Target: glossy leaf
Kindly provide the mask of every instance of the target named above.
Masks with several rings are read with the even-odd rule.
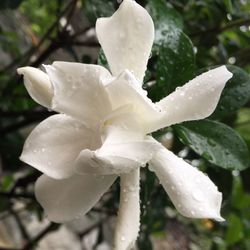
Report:
[[[194,77],[195,60],[192,42],[182,31],[183,26],[182,19],[178,12],[177,13],[170,4],[162,0],[150,0],[147,7],[154,21],[155,27],[155,38],[153,50],[153,54],[157,56],[156,71],[156,84],[150,88],[149,95],[152,100],[157,101],[174,91],[176,87],[181,86]]]
[[[248,146],[248,147],[250,151],[250,108],[242,108],[238,113],[237,118],[235,124],[235,128],[242,137],[246,142]]]
[[[235,214],[231,214],[228,219],[228,229],[226,233],[226,239],[225,239],[227,244],[230,245],[234,244],[242,239],[244,235],[243,233],[244,229],[241,218],[237,217]]]
[[[231,201],[232,207],[236,208],[240,210],[247,209],[250,207],[250,194],[249,194],[246,192],[244,190],[243,184],[240,176],[238,175],[239,176],[234,176],[233,183],[232,194]]]
[[[209,120],[202,120],[198,121],[195,121],[183,123],[179,125],[175,125],[174,127],[177,132],[180,139],[183,143],[191,148],[198,154],[210,162],[220,167],[227,169],[231,169],[242,170],[248,167],[250,162],[249,157],[249,152],[245,142],[241,138],[238,133],[226,125],[221,123]]]
[[[106,17],[111,16],[114,12],[115,10],[114,5],[114,1],[108,0],[102,1],[104,0],[85,0],[83,2],[87,17],[92,24],[95,24],[97,18],[102,17]]]
[[[108,62],[105,55],[103,51],[103,49],[100,49],[97,62],[98,62],[98,65],[100,65],[104,67],[109,70],[110,70],[109,67]]]
[[[163,0],[149,0],[148,4],[146,7],[148,10],[154,22],[155,28],[155,43],[159,45],[161,43],[166,41],[169,34],[173,32],[177,29],[182,29],[183,27],[183,22],[181,16],[170,4]]]
[[[231,65],[227,65],[228,70],[233,73],[233,77],[227,83],[225,88],[222,93],[221,98],[215,111],[212,115],[211,118],[220,118],[225,117],[233,113],[246,104],[250,99],[250,78],[249,74],[242,69],[236,66]]]
[[[165,43],[160,46],[159,50],[159,54],[157,64],[157,72],[156,83],[158,96],[157,96],[156,100],[159,100],[174,91],[176,87],[184,85],[184,84],[194,77],[194,67],[195,69],[194,59],[193,46],[189,38],[181,31],[177,31],[171,34],[174,36],[168,39]],[[174,40],[174,43],[170,42]]]

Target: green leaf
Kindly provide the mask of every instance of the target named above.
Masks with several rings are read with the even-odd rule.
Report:
[[[0,3],[0,9],[14,9],[18,8],[18,7],[21,3],[23,0],[1,0]]]
[[[159,45],[163,42],[161,41],[167,41],[166,36],[169,36],[170,33],[174,32],[174,30],[179,29],[181,30],[183,27],[183,23],[181,15],[168,3],[164,0],[149,0],[149,1],[146,7],[154,22],[155,28],[155,43]]]
[[[92,24],[94,25],[96,21],[97,18],[102,17],[108,17],[112,15],[115,11],[115,8],[114,1],[110,0],[104,0],[106,1],[100,0],[86,0],[84,1],[83,1],[87,17]]]
[[[238,115],[235,124],[235,128],[236,130],[242,137],[246,142],[248,146],[248,147],[250,151],[250,108],[243,108],[236,114]]]
[[[175,33],[171,33],[171,38],[167,39],[159,48],[159,54],[157,64],[156,83],[154,87],[155,89],[150,90],[152,93],[154,101],[158,101],[172,92],[176,89],[176,87],[184,85],[188,81],[193,78],[194,74],[195,65],[195,61],[192,42],[190,40],[182,31],[176,29]]]
[[[229,13],[233,13],[233,7],[232,0],[224,0],[224,3]]]
[[[250,162],[249,156],[249,152],[246,144],[239,135],[238,133],[226,125],[221,123],[210,120],[202,120],[198,121],[186,122],[179,125],[175,125],[174,128],[177,132],[181,141],[186,145],[187,145],[191,148],[198,154],[210,162],[218,166],[227,169],[234,170],[242,170],[248,167]]]
[[[243,231],[244,229],[241,218],[237,217],[235,214],[231,214],[228,219],[228,228],[226,234],[226,238],[225,240],[228,245],[232,245],[240,241],[243,237],[244,236]]]
[[[97,58],[98,65],[100,65],[106,68],[106,69],[110,70],[109,67],[107,59],[102,48],[101,48],[99,52],[98,59]]]
[[[250,207],[250,195],[246,192],[244,190],[242,183],[241,177],[239,176],[235,176],[233,180],[233,184],[232,195],[231,201],[232,207],[236,208],[240,210],[247,209]]]
[[[236,66],[231,65],[227,65],[228,70],[233,73],[233,77],[226,84],[226,86],[223,91],[219,102],[215,111],[212,115],[211,118],[220,118],[225,117],[233,113],[246,104],[250,99],[250,78],[249,74],[242,69]]]
[[[175,88],[184,84],[194,76],[195,63],[195,59],[192,42],[182,31],[183,25],[182,17],[180,15],[170,4],[163,0],[150,0],[147,6],[147,8],[154,21],[155,27],[155,39],[153,49],[153,55],[157,55],[156,72],[156,84],[150,87],[149,96],[153,101],[158,101],[170,93],[175,90]]]

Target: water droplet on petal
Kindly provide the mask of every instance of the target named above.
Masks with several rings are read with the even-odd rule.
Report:
[[[121,236],[121,241],[125,241],[126,237],[125,239],[125,236]]]
[[[195,191],[192,195],[192,196],[196,201],[201,202],[204,200],[204,196],[201,192],[197,190],[198,191]]]

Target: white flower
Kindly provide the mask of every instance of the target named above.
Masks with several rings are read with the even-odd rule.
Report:
[[[139,204],[139,172],[141,167],[149,163],[179,212],[185,216],[193,218],[213,218],[221,221],[220,210],[222,195],[208,177],[169,151],[149,135],[153,131],[184,121],[202,119],[208,116],[214,111],[226,82],[233,76],[224,65],[202,74],[157,103],[152,103],[141,86],[154,38],[154,29],[153,22],[146,10],[132,0],[124,0],[112,17],[98,19],[96,26],[97,35],[108,61],[112,75],[102,66],[63,62],[56,62],[49,66],[45,66],[46,72],[30,67],[19,68],[18,73],[24,75],[25,86],[33,99],[44,106],[61,113],[50,117],[38,125],[27,139],[21,156],[22,160],[44,173],[36,182],[35,191],[36,196],[51,221],[60,222],[73,219],[88,212],[119,176],[121,187],[120,205],[114,244],[114,249],[119,250],[130,249],[138,236],[140,211]]]

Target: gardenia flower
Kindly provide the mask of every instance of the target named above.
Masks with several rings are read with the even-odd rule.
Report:
[[[185,121],[203,119],[213,113],[225,84],[233,75],[223,66],[219,67],[202,74],[189,82],[155,104],[147,96],[147,92],[141,88],[143,79],[154,38],[154,27],[152,19],[145,9],[132,0],[124,0],[117,11],[110,18],[98,18],[96,25],[96,33],[108,61],[111,73],[102,66],[63,62],[55,62],[51,65],[44,66],[47,73],[31,67],[18,68],[18,73],[24,75],[24,83],[31,97],[40,104],[60,113],[49,117],[38,125],[32,132],[27,139],[20,159],[44,173],[37,181],[35,187],[35,195],[47,214],[49,219],[56,222],[62,222],[76,218],[87,213],[97,202],[119,176],[121,185],[120,204],[114,241],[114,250],[120,250],[131,249],[137,237],[140,223],[139,191],[140,169],[148,163],[157,176],[176,208],[182,215],[192,218],[212,218],[216,220],[223,220],[220,215],[220,209],[222,196],[208,176],[175,155],[150,136],[150,133],[162,128]]]

